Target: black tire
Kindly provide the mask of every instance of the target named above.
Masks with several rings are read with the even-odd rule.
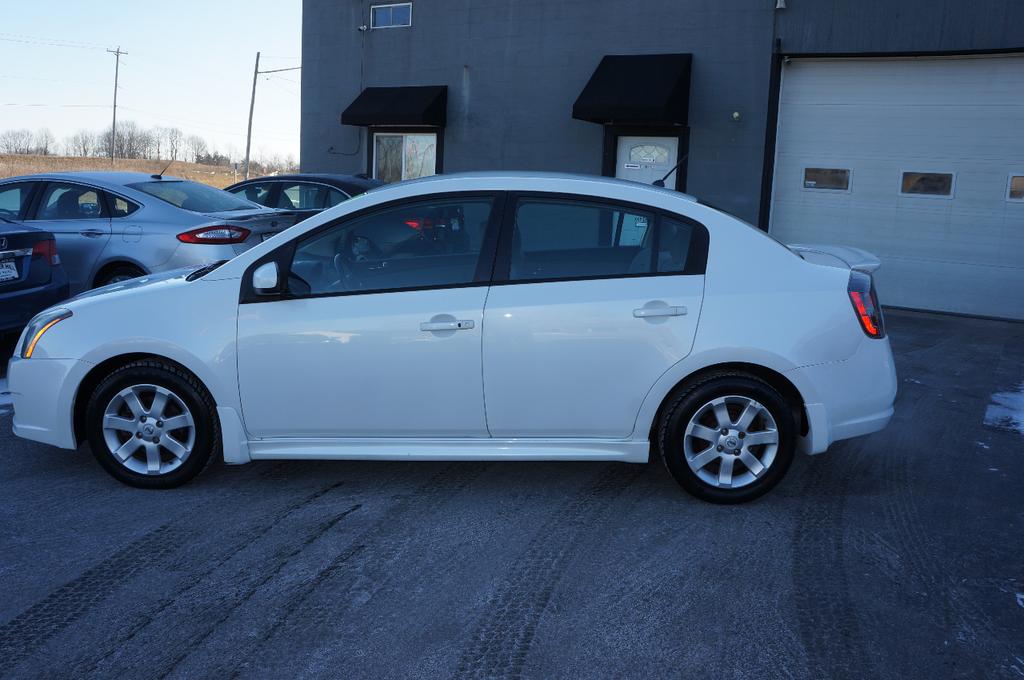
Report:
[[[130,486],[152,489],[165,489],[177,487],[191,480],[204,470],[210,462],[221,456],[221,439],[214,401],[202,384],[191,374],[172,364],[158,360],[139,360],[112,371],[96,388],[87,403],[85,426],[90,447],[99,464],[113,477]],[[194,440],[190,453],[173,470],[158,474],[144,474],[130,469],[118,461],[107,442],[103,427],[105,411],[116,395],[127,388],[139,385],[153,385],[170,391],[186,406],[194,424]],[[161,457],[173,462],[170,450],[160,449]],[[132,439],[129,433],[125,439]]]
[[[124,264],[115,266],[100,273],[97,277],[94,287],[101,287],[109,284],[140,277],[146,274],[144,271],[133,265]]]
[[[663,412],[658,427],[658,446],[662,459],[673,478],[689,493],[705,501],[721,504],[743,503],[760,497],[779,483],[792,463],[797,437],[796,419],[793,406],[787,402],[775,388],[755,376],[743,373],[723,372],[706,376],[694,383],[684,386],[673,396]],[[700,409],[714,400],[725,396],[736,396],[754,400],[766,409],[775,422],[778,442],[773,458],[761,476],[742,486],[731,488],[716,486],[702,479],[688,464],[684,450],[684,441],[687,426]],[[737,470],[754,472],[740,463],[734,462]],[[714,474],[715,461],[711,461],[710,474]],[[765,451],[765,448],[752,448],[756,451]]]

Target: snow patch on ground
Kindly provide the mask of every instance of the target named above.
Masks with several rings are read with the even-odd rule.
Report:
[[[1024,608],[1024,593],[1016,593],[1016,601],[1019,606],[1023,608]]]
[[[1006,430],[1015,431],[1024,436],[1024,381],[1016,387],[1016,391],[1001,392],[993,394],[991,398],[992,403],[988,406],[984,418],[984,424]]]
[[[975,441],[976,445],[984,449],[990,449],[990,448],[989,444],[979,441]]]

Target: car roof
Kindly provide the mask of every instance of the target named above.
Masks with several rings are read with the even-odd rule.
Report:
[[[103,184],[114,186],[124,186],[132,183],[148,181],[154,181],[152,173],[121,171],[70,171],[54,173],[43,173],[7,178],[3,181],[28,181],[51,180]],[[163,176],[164,181],[188,181],[179,177]]]
[[[603,176],[581,174],[534,171],[478,171],[436,175],[400,182],[387,187],[415,186],[430,192],[435,186],[437,190],[451,190],[443,184],[469,183],[478,188],[488,188],[494,190],[515,190],[523,185],[535,185],[539,182],[549,182],[552,186],[544,190],[557,193],[561,183],[570,183],[574,186],[586,185],[588,191],[597,192],[603,187],[625,188],[631,190],[649,191],[694,202],[699,202],[695,196],[670,189],[639,182]]]
[[[251,184],[268,181],[311,181],[325,183],[347,191],[355,189],[361,192],[383,185],[383,181],[360,176],[331,173],[292,173],[287,174],[264,176],[238,182],[228,186],[226,190],[232,189]]]

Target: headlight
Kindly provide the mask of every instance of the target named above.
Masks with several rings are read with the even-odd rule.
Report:
[[[59,322],[72,316],[72,311],[61,308],[57,308],[45,311],[35,316],[29,323],[25,332],[21,352],[22,358],[27,359],[31,357],[39,340],[44,333]]]

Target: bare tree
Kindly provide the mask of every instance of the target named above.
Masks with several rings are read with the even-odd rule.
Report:
[[[84,157],[91,156],[96,150],[96,136],[87,130],[79,130],[66,140],[66,152],[70,155]]]
[[[32,150],[32,146],[33,136],[31,131],[26,129],[21,129],[17,130],[8,130],[0,134],[0,148],[4,153],[13,154],[29,154]]]
[[[167,142],[168,160],[177,160],[183,144],[183,134],[181,130],[175,127],[171,127],[165,129],[165,134]]]
[[[34,134],[34,152],[41,155],[49,155],[53,150],[55,142],[55,138],[52,132],[47,128],[42,128]]]
[[[189,135],[185,141],[185,145],[189,153],[189,160],[199,163],[199,159],[207,153],[207,143],[203,138],[197,135]]]

